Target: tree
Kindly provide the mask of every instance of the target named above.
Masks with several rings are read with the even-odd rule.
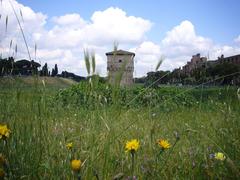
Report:
[[[56,63],[55,66],[52,70],[51,76],[53,77],[57,75],[58,73],[58,68]]]
[[[12,75],[12,74],[14,67],[14,62],[15,64],[14,59],[13,57],[9,57],[9,58],[0,59],[0,73],[1,77],[3,75]]]
[[[58,74],[58,68],[56,63],[54,68],[55,76]]]
[[[170,72],[168,71],[158,71],[154,72],[148,72],[147,75],[146,79],[145,86],[148,86],[152,84],[153,85],[151,86],[156,87],[160,84],[167,84],[169,82],[170,78]],[[151,83],[155,83],[153,84]]]
[[[235,64],[229,63],[222,63],[224,64],[219,64],[213,67],[208,68],[207,70],[207,74],[210,76],[214,78],[217,77],[222,77],[224,78],[219,79],[219,82],[222,84],[231,84],[232,80],[236,78],[239,78],[239,74],[236,73],[240,71],[240,66]],[[234,74],[232,75],[230,77],[230,74]],[[227,76],[225,77],[222,76]]]
[[[42,73],[41,71],[42,76],[48,76],[48,67],[46,62],[45,64],[42,68]]]
[[[54,77],[55,75],[55,70],[56,69],[52,68],[51,76]]]

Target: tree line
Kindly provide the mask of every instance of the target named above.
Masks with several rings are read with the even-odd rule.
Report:
[[[6,58],[0,58],[0,77],[3,76],[29,76],[34,75],[45,76],[70,78],[78,82],[82,80],[84,80],[87,78],[80,76],[76,75],[73,73],[66,71],[62,71],[60,74],[59,72],[57,64],[55,64],[54,68],[50,69],[47,63],[45,63],[41,69],[41,65],[33,60],[30,61],[25,59],[20,60],[16,61],[15,60],[13,57],[10,57]]]
[[[141,83],[148,86],[154,83],[154,86],[158,86],[161,84],[191,85],[197,85],[208,82],[207,84],[218,85],[240,85],[240,65],[227,62],[219,64],[213,66],[203,67],[199,67],[193,70],[189,73],[184,73],[182,70],[176,69],[172,71],[162,71],[148,72],[147,76],[139,78],[135,78],[135,83]],[[8,76],[12,75],[27,76],[34,75],[58,77],[70,78],[78,82],[87,78],[73,74],[75,73],[64,71],[60,74],[59,73],[57,63],[51,71],[46,62],[40,70],[41,65],[33,60],[29,61],[24,59],[16,61],[12,56],[7,58],[0,58],[0,76]]]
[[[181,70],[180,69],[176,69],[172,71],[161,71],[149,72],[148,71],[147,76],[139,78],[135,78],[135,82],[138,83],[142,83],[146,85],[144,86],[148,86],[154,83],[154,86],[158,86],[161,84],[166,84],[187,85],[198,85],[204,83],[208,85],[240,85],[240,65],[231,63],[224,62],[226,63],[218,64],[213,66],[205,67],[200,67],[193,70],[189,73],[185,73]]]
[[[37,75],[44,76],[53,76],[53,77],[58,75],[58,67],[56,63],[54,67],[54,69],[53,67],[51,72],[46,62],[42,68],[43,69],[40,69],[41,65],[33,60],[29,61],[30,60],[23,59],[16,61],[15,60],[13,57],[10,57],[6,58],[0,58],[0,76],[18,75],[21,76]]]

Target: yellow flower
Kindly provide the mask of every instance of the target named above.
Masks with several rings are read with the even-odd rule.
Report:
[[[0,156],[0,166],[3,166],[6,162],[6,161],[3,155],[1,153]]]
[[[4,170],[1,168],[0,169],[0,179],[3,178],[4,178],[5,174]]]
[[[215,159],[219,160],[224,161],[226,158],[224,154],[220,152],[218,152],[214,154]]]
[[[162,149],[168,149],[172,146],[171,145],[168,141],[163,139],[159,139],[157,143]]]
[[[82,164],[80,160],[75,159],[71,161],[71,167],[73,171],[79,171],[81,167],[81,163]]]
[[[73,145],[72,141],[71,143],[67,143],[66,145],[67,149],[71,150],[73,146]]]
[[[7,138],[9,137],[11,131],[9,130],[11,129],[8,129],[7,125],[1,125],[0,123],[0,139]]]
[[[127,141],[125,146],[126,152],[134,152],[138,150],[140,145],[139,141],[136,139],[132,139],[131,141]]]

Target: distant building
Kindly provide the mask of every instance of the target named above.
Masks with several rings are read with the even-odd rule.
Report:
[[[189,63],[188,61],[186,65],[182,67],[182,70],[185,75],[190,75],[193,70],[201,67],[206,67],[207,58],[205,57],[201,57],[199,53],[197,54],[192,56],[191,60]]]
[[[217,60],[211,60],[207,61],[207,65],[208,67],[217,65],[219,64],[228,63],[240,65],[240,54],[238,55],[231,56],[227,57],[224,57],[223,53]]]
[[[116,83],[119,80],[120,80],[120,85],[123,86],[128,86],[132,84],[133,84],[133,80],[134,64],[134,59],[135,55],[134,53],[122,50],[118,50],[114,51],[106,53],[107,59],[107,69],[109,78],[109,82],[112,84]],[[119,78],[120,78],[122,79],[118,79]]]
[[[215,60],[207,60],[207,58],[205,57],[200,57],[200,56],[199,52],[198,54],[192,56],[191,60],[190,62],[186,62],[188,63],[182,67],[181,73],[185,75],[190,76],[192,71],[198,68],[204,68],[211,67],[215,66],[219,64],[228,63],[236,64],[240,65],[240,54],[228,57],[224,57],[224,55],[220,55],[222,56],[217,58],[219,59]]]
[[[221,55],[221,57],[218,57],[219,64],[220,62],[221,64],[224,63],[226,63],[239,64],[240,66],[240,54],[238,55],[236,55],[228,57],[224,57],[224,55]]]

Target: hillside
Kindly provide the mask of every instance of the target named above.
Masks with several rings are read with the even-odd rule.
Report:
[[[24,77],[0,77],[0,87],[19,87],[17,86],[25,87],[29,87],[34,86],[37,84],[41,86],[52,87],[57,88],[61,88],[68,87],[72,85],[77,83],[77,82],[71,79],[58,77],[37,77],[28,76]]]

